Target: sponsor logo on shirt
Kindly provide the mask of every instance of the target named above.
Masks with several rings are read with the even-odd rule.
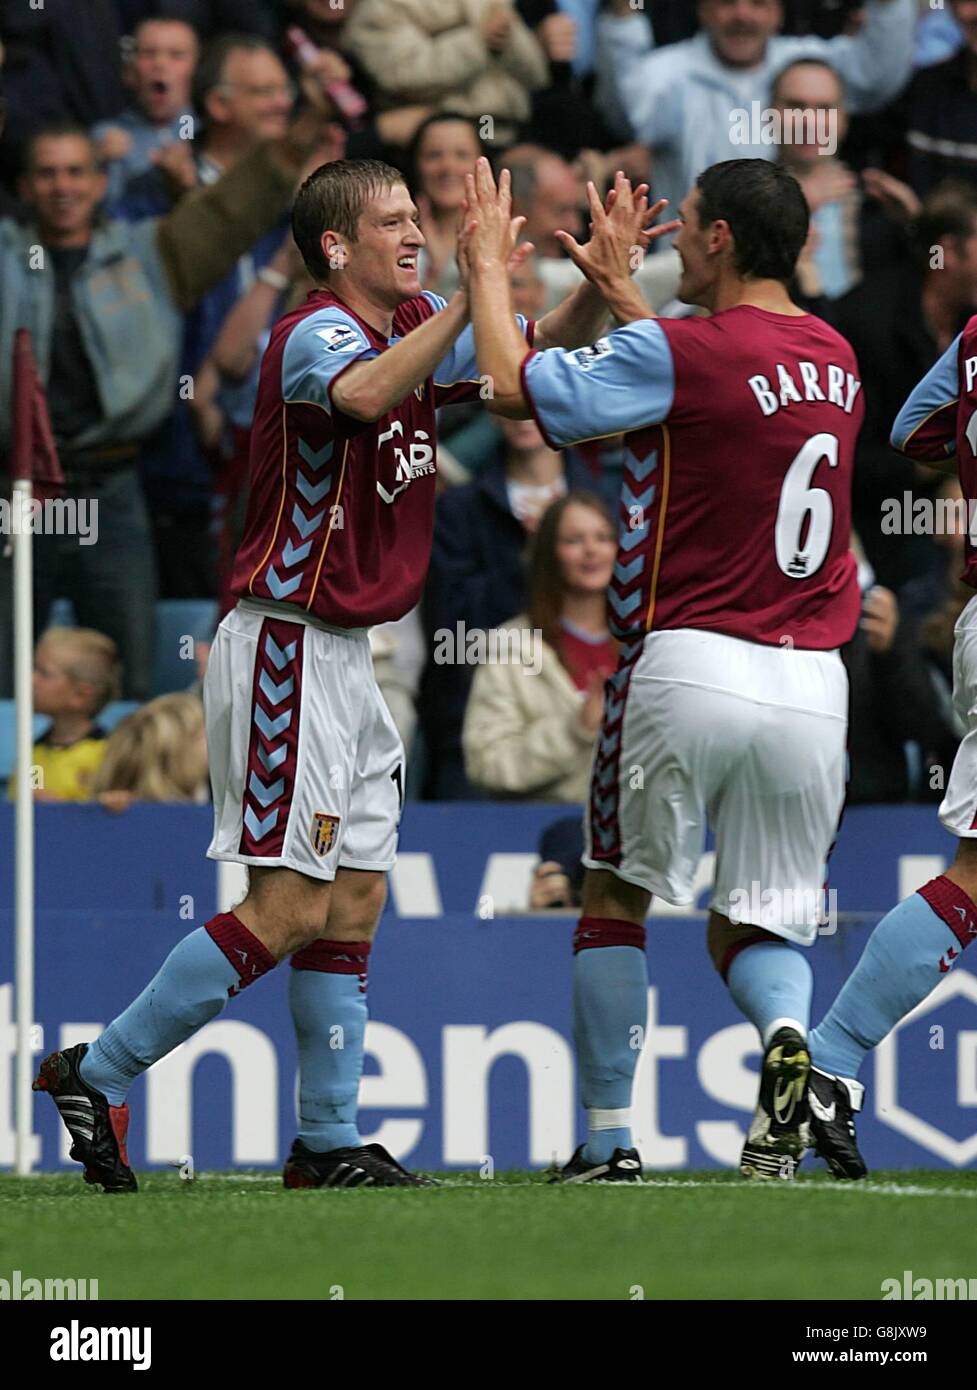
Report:
[[[395,486],[389,490],[378,480],[376,486],[381,499],[389,504],[417,478],[435,473],[436,467],[434,448],[427,442],[429,437],[426,431],[416,430],[408,444],[408,452],[395,444],[391,446],[396,463]],[[382,446],[398,436],[403,437],[404,431],[402,421],[394,420],[389,429],[378,435],[378,445]]]

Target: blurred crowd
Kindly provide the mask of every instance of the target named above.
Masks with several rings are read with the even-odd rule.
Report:
[[[780,160],[799,178],[812,210],[812,232],[799,264],[794,297],[851,339],[861,366],[867,414],[856,461],[854,516],[864,595],[863,621],[846,654],[852,681],[851,801],[939,800],[959,734],[950,701],[953,624],[967,596],[957,581],[965,530],[955,485],[893,453],[889,428],[907,393],[977,309],[977,0],[593,0],[44,0],[0,0],[0,458],[9,446],[10,366],[15,329],[30,327],[69,495],[98,500],[99,543],[81,548],[68,535],[35,537],[37,633],[43,633],[54,601],[69,599],[76,627],[50,627],[37,647],[36,708],[51,718],[44,748],[71,754],[46,794],[98,798],[115,809],[134,798],[195,801],[207,795],[197,694],[154,690],[154,643],[160,602],[199,599],[226,608],[228,573],[246,502],[249,431],[260,360],[273,321],[311,288],[286,226],[293,191],[311,168],[341,156],[386,158],[405,172],[421,215],[424,286],[446,295],[457,285],[456,226],[465,175],[481,152],[512,170],[514,204],[536,249],[513,283],[517,308],[533,319],[561,300],[579,276],[554,234],[560,227],[586,237],[585,182],[605,190],[619,167],[677,205],[701,168],[748,155]],[[535,426],[467,407],[442,411],[435,551],[425,601],[403,620],[372,632],[377,675],[409,749],[412,796],[583,802],[607,676],[617,661],[603,606],[615,553],[620,438],[554,452]],[[636,272],[654,311],[677,317],[678,256],[663,241]],[[946,524],[907,533],[882,526],[886,500],[925,501]],[[0,697],[10,696],[10,555],[0,555]],[[465,634],[498,631],[505,660],[459,661]],[[119,695],[144,706],[111,733],[99,724],[100,711]],[[569,891],[557,854],[544,864],[548,902]],[[795,109],[817,116],[802,139],[783,114]]]

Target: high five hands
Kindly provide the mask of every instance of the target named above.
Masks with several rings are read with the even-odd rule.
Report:
[[[589,241],[582,245],[565,230],[556,234],[570,257],[589,281],[602,291],[629,279],[653,241],[677,229],[681,224],[677,219],[661,225],[653,225],[668,203],[664,198],[649,207],[647,183],[634,188],[620,170],[603,204],[592,181],[586,187],[591,216]],[[459,261],[465,281],[472,269],[479,270],[502,264],[512,270],[532,249],[530,245],[517,246],[518,236],[526,219],[511,217],[511,191],[509,170],[502,170],[497,188],[487,158],[478,159],[474,173],[466,175],[466,200],[462,208],[459,238]]]
[[[488,159],[482,157],[477,161],[475,173],[466,175],[466,197],[461,206],[458,238],[457,259],[463,285],[467,284],[473,264],[477,261],[480,268],[495,262],[506,267],[509,273],[515,271],[534,251],[532,243],[517,244],[519,235],[525,225],[526,217],[511,217],[511,176],[507,169],[502,170],[497,189]]]
[[[573,261],[589,281],[603,292],[628,279],[640,267],[645,253],[653,241],[678,229],[681,225],[680,220],[654,225],[669,201],[661,198],[649,208],[648,199],[649,185],[642,182],[634,190],[622,171],[618,171],[604,204],[594,184],[588,181],[587,193],[591,216],[589,241],[581,246],[567,231],[557,231],[555,235]]]

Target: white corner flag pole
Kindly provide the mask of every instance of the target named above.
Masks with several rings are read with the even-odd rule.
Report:
[[[14,685],[16,718],[15,899],[15,997],[16,1025],[15,1114],[15,1170],[18,1175],[29,1175],[32,1167],[33,1113],[32,1081],[34,1042],[34,959],[35,955],[34,810],[31,768],[33,740],[33,705],[32,684],[33,650],[32,525],[35,408],[33,372],[29,333],[22,329],[15,334],[12,451],[12,523],[10,528],[13,557],[14,645]]]
[[[32,483],[29,478],[16,480],[13,485],[12,514],[14,629],[14,685],[16,716],[15,905],[15,1000],[16,1022],[15,1141],[15,1170],[18,1175],[29,1175],[32,1167],[33,1107],[32,1089],[34,1038],[34,808],[32,784],[33,714],[32,675],[33,659],[32,531],[27,519],[32,498]]]

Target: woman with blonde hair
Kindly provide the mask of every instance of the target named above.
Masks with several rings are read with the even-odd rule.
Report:
[[[189,692],[162,695],[141,707],[119,725],[107,740],[104,756],[94,780],[94,793],[108,809],[123,809],[134,801],[182,803],[199,803],[208,800],[208,768],[202,701]]]
[[[596,494],[574,489],[549,507],[538,524],[530,564],[530,600],[528,612],[511,619],[488,646],[489,660],[477,669],[465,716],[463,743],[467,776],[477,785],[495,795],[538,800],[582,803],[588,796],[591,763],[603,713],[604,683],[617,665],[617,647],[607,627],[606,596],[616,555],[616,530],[608,507]]]

